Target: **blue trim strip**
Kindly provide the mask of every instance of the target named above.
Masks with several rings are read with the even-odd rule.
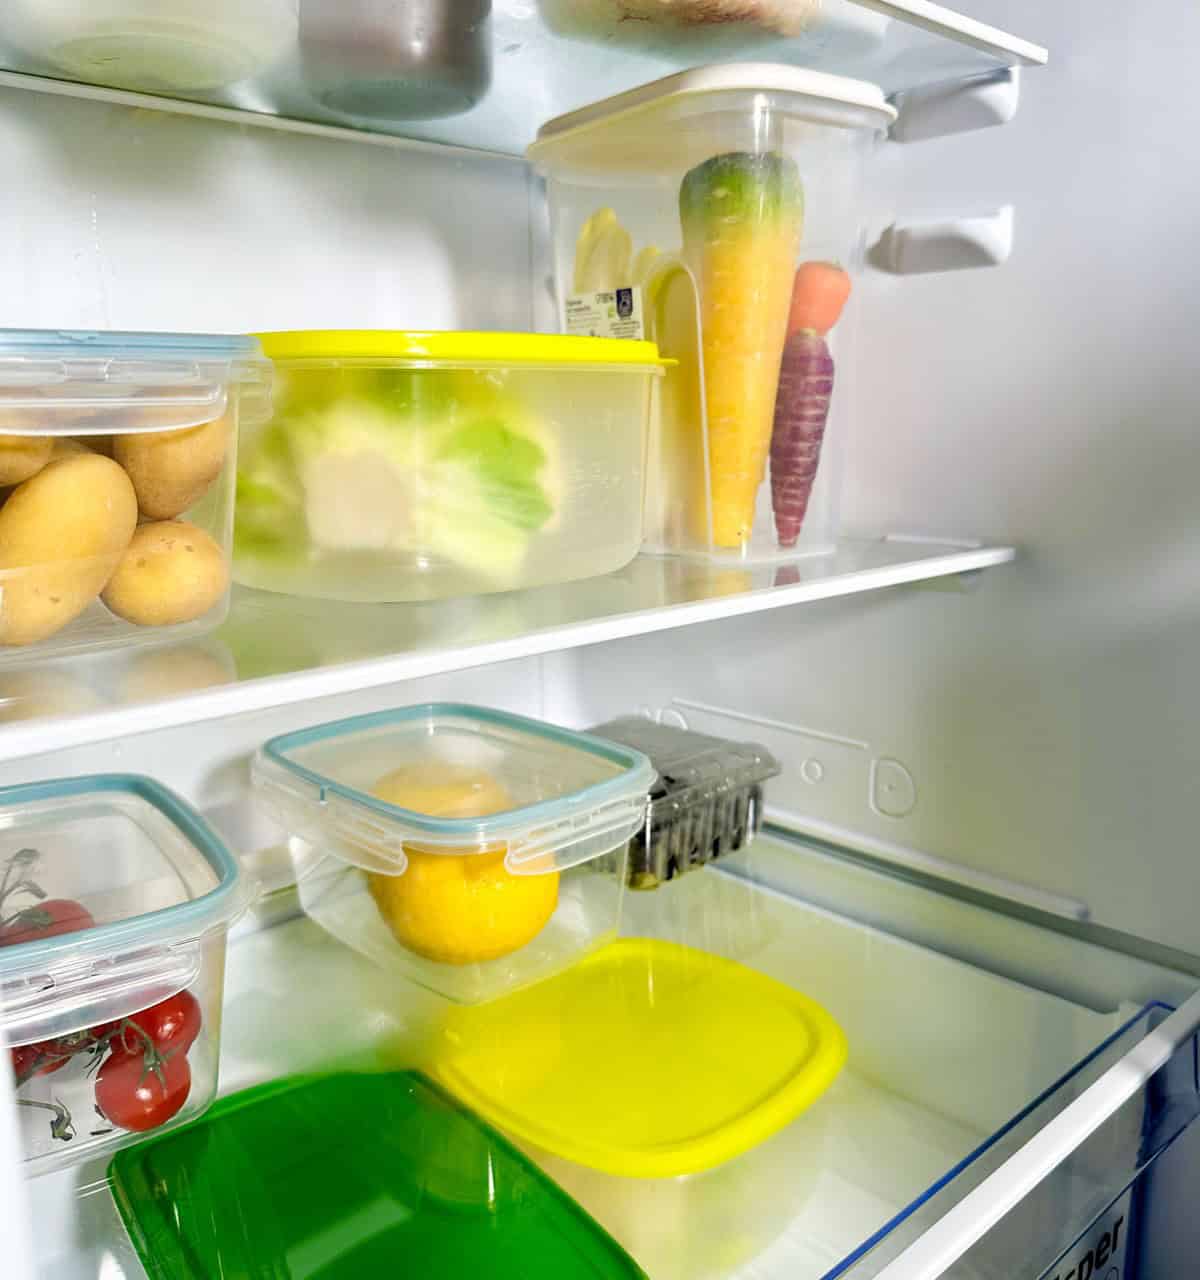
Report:
[[[173,333],[169,332],[11,329],[0,328],[0,354],[7,355],[35,352],[40,355],[54,354],[122,357],[132,350],[139,354],[160,356],[168,354],[232,357],[261,355],[260,345],[256,338],[243,335]]]
[[[276,736],[263,745],[262,752],[275,763],[324,792],[330,792],[391,819],[401,818],[408,824],[431,835],[450,837],[471,836],[509,824],[517,814],[521,821],[553,820],[583,808],[593,808],[641,789],[648,792],[656,775],[648,758],[640,752],[606,740],[522,716],[471,705],[439,702],[415,705],[356,716]],[[624,770],[619,776],[596,783],[582,791],[476,819],[439,819],[394,805],[322,775],[289,758],[286,753],[323,741],[380,727],[401,726],[416,721],[451,717],[511,729],[608,760]]]
[[[944,1189],[967,1168],[990,1150],[1062,1087],[1086,1068],[1155,1008],[1174,1013],[1174,1007],[1158,1001],[1151,1001],[1015,1116],[978,1147],[955,1165],[928,1189],[882,1226],[833,1268],[822,1275],[821,1280],[836,1280],[879,1244],[893,1231]]]
[[[198,898],[81,931],[42,940],[33,940],[0,950],[0,973],[19,966],[23,970],[45,957],[48,961],[64,950],[100,951],[123,948],[131,938],[151,935],[167,922],[172,929],[191,926],[197,933],[236,914],[232,900],[236,895],[241,873],[236,859],[210,826],[189,806],[174,793],[148,777],[127,773],[83,776],[0,788],[0,811],[23,804],[116,793],[134,796],[155,808],[198,850],[218,877],[218,885]]]

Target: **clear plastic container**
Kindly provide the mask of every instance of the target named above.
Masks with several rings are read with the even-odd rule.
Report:
[[[98,775],[0,789],[0,1015],[15,1074],[27,1173],[37,1174],[78,1162],[195,1115],[206,1107],[216,1093],[226,935],[247,897],[235,860],[202,819],[174,795],[145,777]]]
[[[254,339],[219,336],[0,330],[0,524],[0,660],[28,662],[31,656],[190,637],[216,627],[227,612],[238,428],[268,414],[270,367]]]
[[[266,334],[261,340],[280,371],[276,413],[269,425],[245,439],[239,461],[236,580],[265,590],[359,601],[399,601],[508,590],[587,577],[621,568],[641,545],[643,467],[651,385],[661,368],[654,345],[521,334],[342,331]]]
[[[200,1123],[118,1155],[111,1166],[114,1195],[142,1263],[152,1280],[193,1280],[203,1277],[357,1280],[418,1275],[425,1280],[461,1280],[478,1275],[494,1280],[646,1280],[638,1267],[570,1198],[485,1124],[418,1073],[334,1073],[317,1077],[283,1078],[221,1100]]]
[[[295,44],[298,0],[7,0],[1,22],[5,39],[66,74],[85,81],[136,90],[167,93],[218,89],[259,73]]]
[[[717,738],[641,716],[627,716],[590,728],[590,734],[637,749],[647,756],[659,775],[651,790],[648,823],[630,844],[627,881],[632,889],[651,889],[692,869],[748,846],[762,826],[764,783],[781,772],[780,764],[763,746]]]
[[[640,753],[534,720],[477,707],[434,703],[357,717],[273,738],[257,753],[252,778],[263,804],[288,831],[302,908],[325,929],[380,964],[457,1002],[476,1003],[551,975],[617,935],[625,876],[608,874],[600,863],[614,851],[622,851],[645,820],[645,803],[654,770]]]
[[[559,977],[480,1009],[465,1011],[449,1021],[435,1073],[466,1104],[507,1133],[622,1243],[655,1280],[687,1280],[728,1273],[769,1241],[815,1182],[824,1161],[825,1112],[819,1100],[839,1074],[847,1055],[846,1037],[825,1010],[799,992],[735,962],[668,941],[625,937]]]
[[[547,182],[556,291],[564,329],[593,325],[599,299],[627,289],[631,313],[642,318],[641,332],[678,364],[668,370],[656,398],[648,459],[646,549],[758,562],[829,552],[836,532],[837,442],[850,384],[852,315],[841,313],[864,255],[860,179],[865,157],[896,113],[874,85],[792,67],[747,63],[682,72],[544,124],[527,155]]]

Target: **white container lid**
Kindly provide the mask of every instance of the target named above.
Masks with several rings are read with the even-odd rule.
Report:
[[[388,875],[402,875],[408,866],[406,849],[450,856],[505,852],[505,867],[515,875],[544,875],[599,858],[626,843],[645,822],[647,794],[656,774],[648,759],[636,750],[529,718],[474,706],[435,703],[355,717],[275,737],[258,751],[251,770],[255,788],[263,802],[289,830],[356,867]],[[411,808],[379,798],[380,782],[394,780],[393,794],[407,796]],[[430,802],[426,810],[416,807],[422,795]]]
[[[739,110],[753,110],[765,100],[767,107],[796,119],[833,127],[883,130],[896,120],[897,112],[886,100],[881,89],[871,83],[796,67],[769,63],[735,63],[699,68],[677,73],[560,116],[546,122],[525,154],[534,165],[573,158],[572,149],[607,130],[626,128],[635,120],[639,128],[653,128],[655,115],[665,116],[682,107]]]

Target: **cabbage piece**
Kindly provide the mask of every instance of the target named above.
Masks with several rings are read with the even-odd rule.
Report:
[[[324,384],[315,402],[303,398],[304,381],[295,379],[275,421],[257,438],[243,458],[239,478],[238,546],[253,555],[300,556],[309,544],[314,551],[429,554],[444,557],[502,586],[515,579],[534,534],[554,519],[558,500],[553,434],[517,410],[511,399],[473,374],[457,379],[414,375],[370,381],[353,371],[339,382],[343,395],[333,398]]]

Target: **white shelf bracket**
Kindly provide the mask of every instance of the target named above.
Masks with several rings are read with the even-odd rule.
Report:
[[[1016,116],[1020,97],[1020,67],[1010,67],[991,73],[962,80],[922,86],[896,94],[892,100],[900,115],[888,134],[891,140],[905,143],[914,142],[1006,124]]]
[[[1014,206],[1007,205],[985,214],[927,219],[898,220],[886,229],[868,254],[873,265],[894,274],[917,274],[997,266],[1007,261],[1012,252],[1014,229]]]

